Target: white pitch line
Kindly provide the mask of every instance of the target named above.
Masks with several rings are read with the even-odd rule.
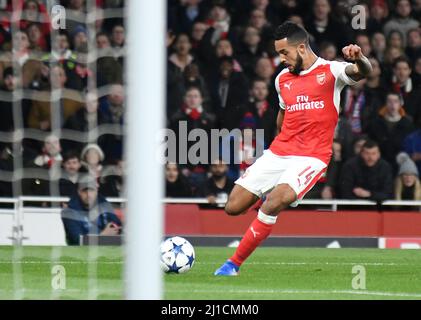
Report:
[[[376,296],[399,297],[410,297],[421,298],[421,294],[416,293],[392,292],[371,291],[359,290],[298,290],[294,289],[266,290],[255,290],[240,289],[236,290],[176,290],[166,290],[167,293],[213,293],[220,294],[224,293],[241,294],[251,294],[255,293],[260,294],[342,294],[361,295]]]
[[[403,263],[397,263],[389,262],[391,263],[385,262],[386,263],[380,262],[329,262],[323,261],[325,262],[246,262],[246,265],[337,265],[342,266],[340,265],[346,266],[351,265],[380,266],[404,266],[411,265],[413,264]],[[198,261],[194,262],[198,264],[210,265],[214,265],[214,263],[208,262],[196,262]],[[414,265],[416,264],[415,262]]]
[[[118,264],[120,265],[124,263],[123,261],[29,261],[31,260],[23,261],[3,260],[2,262],[0,259],[0,264],[52,264],[56,265],[63,264],[98,264],[111,265]]]
[[[314,261],[316,262],[247,262],[246,265],[275,265],[298,266],[302,265],[303,266],[310,265],[308,266],[326,265],[349,266],[357,265],[372,266],[402,266],[415,265],[416,263],[411,264],[409,263],[378,262],[361,262],[363,261],[355,262],[325,262],[327,261],[320,262]],[[0,260],[0,264],[62,264],[93,264],[116,265],[120,265],[124,263],[123,261],[53,261],[20,260],[16,261],[12,260]],[[218,262],[205,262],[195,261],[195,264],[206,265],[218,265]]]

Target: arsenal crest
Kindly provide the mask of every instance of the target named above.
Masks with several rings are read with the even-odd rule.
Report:
[[[320,73],[316,75],[317,81],[319,85],[323,85],[325,82],[326,78],[326,74],[323,72],[324,73]]]

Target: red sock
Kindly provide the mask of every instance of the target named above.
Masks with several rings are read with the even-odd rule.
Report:
[[[256,217],[247,230],[234,254],[230,259],[235,265],[240,266],[260,244],[264,240],[268,237],[271,232],[274,223],[270,223],[270,224],[263,222]],[[262,214],[259,210],[259,216]],[[272,217],[275,218],[275,222],[277,217]]]

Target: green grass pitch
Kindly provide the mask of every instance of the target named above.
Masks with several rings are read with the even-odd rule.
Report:
[[[212,272],[232,253],[234,249],[196,247],[196,260],[193,269],[187,273],[179,275],[171,274],[165,275],[165,299],[172,299],[373,299],[421,299],[421,252],[417,250],[343,249],[259,248],[243,266],[239,277],[215,277]],[[25,247],[15,252],[12,247],[0,247],[0,299],[121,299],[123,295],[122,273],[124,268],[122,247],[95,247],[89,251],[87,247],[66,247],[62,248],[40,247]],[[53,290],[51,269],[54,265],[63,265],[66,273],[66,290]],[[356,290],[352,288],[353,278],[358,275],[351,272],[354,265],[364,266],[366,275],[366,290]]]

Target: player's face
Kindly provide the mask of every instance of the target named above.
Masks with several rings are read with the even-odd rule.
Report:
[[[363,148],[361,152],[361,156],[363,159],[367,167],[372,167],[377,163],[380,158],[380,151],[378,147],[376,146],[377,147],[369,148]]]
[[[302,69],[303,60],[302,55],[306,49],[304,44],[295,45],[289,44],[286,38],[275,41],[275,49],[278,53],[280,55],[281,61],[288,69],[291,73],[295,74],[299,74]]]

